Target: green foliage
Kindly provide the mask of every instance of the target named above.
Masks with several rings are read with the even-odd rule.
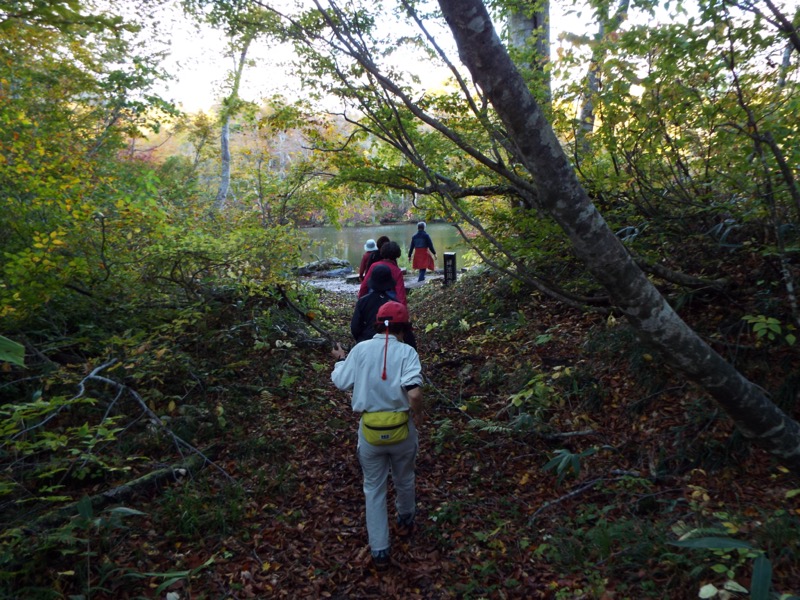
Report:
[[[62,411],[96,405],[96,399],[87,397],[69,399],[55,395],[46,399],[38,392],[31,401],[17,404],[5,404],[0,410],[3,424],[0,428],[0,438],[4,446],[3,461],[5,475],[0,486],[0,495],[20,497],[20,491],[26,489],[38,496],[38,500],[53,502],[66,499],[62,491],[71,479],[81,480],[104,473],[128,469],[124,462],[106,459],[97,451],[102,447],[115,441],[122,428],[118,426],[119,417],[115,416],[104,419],[99,425],[91,425],[86,422],[69,426],[62,421],[61,427],[53,429],[44,426]],[[31,502],[34,498],[29,497],[23,501]]]
[[[457,433],[454,427],[451,419],[445,419],[437,421],[436,426],[431,436],[436,454],[441,454],[447,446],[452,444],[455,441],[457,441]]]
[[[159,499],[161,526],[167,534],[190,539],[199,540],[211,536],[225,536],[241,523],[244,516],[245,505],[244,491],[240,486],[228,485],[219,488],[217,483],[206,480],[187,482],[165,491],[163,497]]]
[[[65,523],[36,537],[36,543],[32,544],[30,534],[20,529],[5,530],[0,540],[0,590],[5,596],[34,597],[37,588],[28,584],[43,580],[46,571],[52,568],[53,556],[76,557],[76,569],[64,572],[63,576],[74,576],[80,583],[80,591],[88,598],[95,593],[111,593],[110,589],[106,587],[110,580],[124,573],[132,574],[128,567],[117,567],[109,559],[116,541],[127,533],[126,519],[143,516],[143,512],[123,506],[105,509],[98,513],[89,497],[84,496],[75,505],[76,514]]]
[[[555,565],[561,573],[582,573],[588,570],[595,571],[602,565],[602,576],[607,577],[619,577],[623,580],[643,564],[653,564],[660,559],[662,568],[668,568],[663,553],[664,536],[658,527],[647,521],[634,517],[617,516],[612,518],[607,514],[614,509],[611,505],[600,509],[595,505],[589,504],[581,507],[574,518],[567,516],[556,530],[541,541],[534,552],[535,556]],[[677,556],[679,570],[686,567],[688,562]],[[637,588],[648,582],[637,582]],[[661,597],[646,595],[642,597]]]
[[[725,597],[724,591],[743,591],[743,586],[738,582],[750,574],[750,597],[766,599],[773,598],[773,569],[785,564],[785,560],[797,556],[800,551],[800,521],[797,516],[782,510],[758,516],[709,511],[708,497],[702,488],[696,488],[692,495],[692,504],[701,526],[693,527],[681,521],[671,527],[679,539],[668,544],[692,550],[697,558],[691,575],[698,584],[704,597]],[[750,533],[747,540],[741,538],[745,532]]]
[[[223,393],[244,366],[234,355],[257,340],[274,342],[281,319],[269,313],[277,286],[290,285],[299,250],[296,230],[286,225],[265,222],[257,209],[234,210],[213,222],[197,200],[198,172],[194,164],[178,158],[158,166],[147,156],[122,151],[147,127],[155,128],[163,105],[147,91],[157,77],[151,57],[139,60],[133,48],[123,43],[124,27],[104,32],[101,19],[93,22],[94,29],[37,27],[33,20],[0,29],[0,264],[0,324],[6,336],[22,339],[31,351],[24,375],[14,366],[3,369],[0,445],[0,490],[9,524],[57,509],[62,504],[137,476],[148,456],[172,461],[176,436],[193,445],[231,428],[231,413]],[[70,578],[63,585],[86,595],[109,594],[109,582],[138,575],[114,564],[113,549],[107,548],[117,532],[116,513],[85,515],[64,528],[46,529],[33,539],[9,535],[3,542],[5,589],[24,590]],[[236,500],[196,526],[223,530],[238,519]],[[22,348],[4,343],[1,356],[22,367]],[[159,575],[163,590],[186,573],[178,571]],[[180,527],[189,532],[194,525],[184,519]],[[202,131],[198,125],[196,144],[202,145]],[[140,419],[145,407],[154,416]],[[231,360],[218,360],[221,349]],[[70,567],[83,561],[87,569]]]
[[[25,350],[23,346],[3,336],[0,336],[0,361],[8,362],[24,368],[24,358]]]
[[[750,597],[759,600],[769,600],[770,596],[772,573],[772,565],[763,552],[754,551],[753,547],[748,543],[728,537],[690,537],[670,543],[679,547],[695,549],[708,549],[715,555],[717,562],[710,566],[710,570],[727,578],[722,588],[729,591],[746,592],[748,591],[735,581],[736,573],[735,568],[745,559],[754,559],[751,583]],[[713,584],[706,584],[701,589],[699,595],[702,599],[717,596],[718,590]],[[738,564],[731,565],[732,558]]]
[[[638,235],[626,237],[626,243],[642,254],[657,256],[660,248],[679,258],[688,239],[695,252],[722,258],[731,253],[775,250],[775,256],[786,258],[794,243],[790,233],[796,221],[797,184],[781,165],[797,163],[797,127],[787,126],[797,103],[797,64],[785,69],[777,59],[764,68],[763,56],[779,56],[784,41],[772,31],[766,20],[736,9],[711,3],[698,5],[698,12],[690,16],[677,13],[667,22],[625,26],[597,41],[591,53],[604,84],[593,97],[596,119],[590,136],[583,138],[573,133],[578,126],[571,102],[586,94],[583,80],[557,91],[557,127],[573,140],[581,177],[614,229],[634,229]],[[568,48],[556,68],[571,72],[586,65],[578,47]],[[641,60],[648,63],[647,75],[639,78]]]
[[[574,477],[578,478],[581,468],[581,460],[596,453],[597,447],[591,447],[576,454],[566,449],[560,449],[555,451],[555,455],[544,465],[543,470],[548,471],[556,471],[558,484],[561,484],[566,475],[570,474]]]
[[[549,409],[553,400],[554,388],[547,381],[547,377],[543,374],[539,373],[527,382],[522,390],[511,395],[509,399],[512,405],[518,409],[528,411],[532,411],[535,417],[540,418],[543,411]]]
[[[118,155],[128,136],[139,136],[139,128],[158,128],[157,118],[170,108],[149,91],[161,77],[156,68],[157,54],[139,55],[134,36],[140,27],[124,25],[120,17],[83,15],[73,3],[56,3],[43,13],[35,6],[32,20],[9,15],[6,22],[16,25],[0,29],[0,130],[0,243],[3,249],[0,266],[0,319],[12,318],[13,323],[40,316],[48,305],[67,303],[78,293],[85,298],[112,293],[115,282],[125,288],[134,278],[124,279],[126,259],[119,252],[127,252],[138,234],[147,235],[149,224],[159,219],[152,198],[156,185],[149,170]]]
[[[791,333],[784,333],[780,320],[773,317],[767,317],[763,315],[754,316],[752,315],[746,315],[742,319],[750,324],[758,340],[766,339],[771,342],[780,339],[784,340],[790,346],[796,342],[796,336]],[[794,330],[794,326],[790,324],[785,326],[786,330],[790,331]]]
[[[455,500],[443,503],[436,508],[429,517],[430,520],[436,523],[443,524],[448,524],[458,525],[462,519],[464,504],[458,500]]]

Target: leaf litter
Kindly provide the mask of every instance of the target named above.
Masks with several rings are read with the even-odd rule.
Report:
[[[198,477],[208,480],[201,493],[198,480],[175,485],[171,501],[189,510],[221,512],[214,528],[178,531],[168,519],[162,498],[152,498],[144,525],[117,546],[116,562],[139,572],[193,571],[168,588],[186,598],[691,598],[702,585],[726,582],[711,568],[718,559],[732,562],[740,584],[749,585],[748,561],[669,548],[676,522],[698,526],[737,520],[740,532],[754,532],[779,511],[793,532],[782,551],[769,547],[775,590],[799,590],[797,504],[786,500],[786,493],[798,485],[762,451],[743,445],[727,420],[692,386],[663,370],[656,360],[643,358],[622,329],[613,330],[602,315],[581,314],[531,293],[522,294],[492,275],[467,277],[451,288],[434,281],[411,292],[409,301],[426,378],[427,423],[421,433],[417,472],[418,527],[410,541],[392,543],[392,568],[379,574],[372,568],[366,538],[361,476],[355,453],[356,418],[349,409],[349,397],[331,386],[329,344],[308,348],[274,348],[253,357],[240,379],[256,388],[236,439],[226,439],[220,462],[238,481],[244,493],[220,503],[230,485],[210,469]],[[353,296],[319,289],[322,312],[318,322],[346,343]],[[526,395],[525,412],[511,409],[509,398],[533,382],[547,381],[555,392]],[[283,386],[261,379],[260,367],[279,360],[295,378]],[[561,473],[543,468],[559,452],[580,457],[578,470],[567,460]],[[136,590],[120,583],[109,597],[134,597]],[[151,592],[164,579],[148,579]]]

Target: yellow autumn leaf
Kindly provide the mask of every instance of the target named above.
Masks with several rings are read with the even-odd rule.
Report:
[[[523,486],[527,484],[530,478],[530,477],[529,473],[525,473],[520,480],[519,485]]]
[[[722,524],[726,529],[729,534],[734,534],[738,532],[739,531],[737,526],[730,522],[722,522]]]

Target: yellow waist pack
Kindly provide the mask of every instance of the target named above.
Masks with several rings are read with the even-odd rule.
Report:
[[[408,412],[380,412],[362,413],[362,432],[364,437],[367,442],[373,445],[392,445],[403,441],[407,438],[409,433],[408,420],[409,419]]]

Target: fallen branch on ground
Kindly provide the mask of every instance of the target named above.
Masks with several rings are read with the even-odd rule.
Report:
[[[96,513],[113,504],[119,504],[128,502],[137,495],[171,482],[178,481],[187,476],[191,476],[208,464],[213,464],[206,456],[215,453],[216,449],[212,447],[204,453],[194,454],[177,464],[154,471],[134,480],[90,497],[92,509]],[[31,530],[35,532],[54,527],[78,514],[77,501],[50,511],[23,526],[26,531]]]

